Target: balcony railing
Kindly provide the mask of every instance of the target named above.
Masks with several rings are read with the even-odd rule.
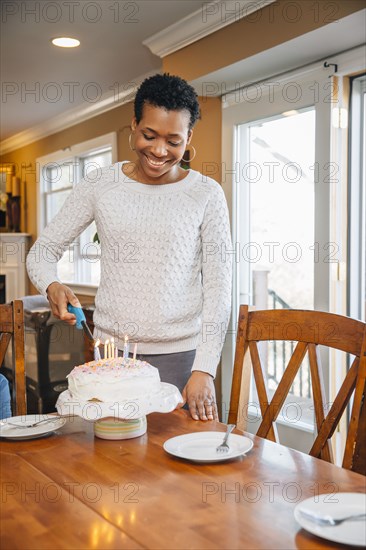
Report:
[[[271,391],[276,389],[286,367],[294,350],[294,342],[290,341],[270,341],[268,344],[268,368],[267,372],[268,382],[268,386]],[[295,379],[289,393],[297,397],[307,398],[311,398],[310,367],[307,354],[303,361],[298,374]],[[268,289],[269,309],[291,309],[291,306],[284,301],[274,290]]]

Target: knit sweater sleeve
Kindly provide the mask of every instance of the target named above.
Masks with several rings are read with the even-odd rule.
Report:
[[[221,354],[228,325],[231,309],[232,267],[232,256],[230,252],[232,248],[228,210],[223,190],[215,181],[213,187],[213,191],[206,207],[205,214],[201,230],[202,252],[202,278],[203,296],[202,325],[198,340],[195,359],[191,371],[197,370],[205,372],[215,376]]]
[[[75,186],[58,213],[47,226],[32,247],[27,257],[26,263],[29,277],[34,285],[40,293],[46,296],[46,290],[51,283],[56,281],[60,282],[57,275],[57,263],[70,245],[94,219],[94,183],[91,183],[91,177],[89,181],[83,179],[80,183]]]

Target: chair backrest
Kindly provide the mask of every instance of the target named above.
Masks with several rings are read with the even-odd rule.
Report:
[[[15,399],[15,410],[17,415],[23,415],[27,414],[26,397],[25,366],[24,351],[24,323],[23,304],[21,300],[16,300],[8,304],[4,304],[0,305],[0,367],[3,363],[5,354],[11,341],[12,343],[13,379],[15,383],[15,392],[13,389],[13,403]]]
[[[277,436],[275,423],[305,356],[308,352],[317,434],[309,454],[333,463],[330,439],[336,429],[345,410],[353,394],[353,399],[342,466],[366,474],[365,452],[366,438],[362,430],[365,424],[366,406],[366,324],[350,318],[330,313],[302,310],[289,310],[285,309],[256,311],[249,311],[248,305],[240,307],[229,416],[228,423],[237,423],[239,414],[239,403],[249,404],[249,379],[243,368],[245,355],[249,350],[262,418],[257,435],[277,442]],[[322,369],[318,344],[348,353],[355,357],[329,410],[327,412]],[[262,365],[258,348],[258,341],[290,341],[297,343],[270,402],[266,385],[266,366]],[[246,376],[245,393],[244,400],[240,394],[243,390],[242,377]]]

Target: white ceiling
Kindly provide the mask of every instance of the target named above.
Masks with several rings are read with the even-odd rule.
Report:
[[[105,94],[117,89],[115,83],[119,84],[119,91],[130,88],[144,77],[161,69],[161,59],[151,53],[148,48],[142,45],[142,41],[201,8],[207,2],[202,0],[170,0],[100,1],[56,2],[61,7],[56,11],[55,2],[26,2],[20,0],[12,2],[19,11],[13,15],[9,14],[1,24],[1,59],[3,91],[8,86],[8,96],[2,100],[1,140],[8,138],[26,129],[42,124],[60,115],[70,119],[77,108],[86,105],[94,106],[96,94]],[[312,32],[198,79],[192,83],[201,94],[203,82],[216,82],[217,95],[227,92],[238,84],[245,84],[301,66],[362,44],[365,40],[366,9]],[[76,37],[82,42],[79,48],[69,50],[53,47],[50,38],[63,35]],[[35,15],[26,12],[25,7],[39,5],[39,19],[35,21]],[[75,4],[73,18],[67,6],[71,4]],[[117,4],[121,7],[115,23],[116,11]],[[44,5],[49,6],[47,12],[41,13]],[[36,90],[36,94],[26,94],[27,90]],[[95,23],[90,21],[95,17],[100,19]],[[60,96],[53,102],[56,91]],[[93,6],[99,5],[99,14]],[[49,21],[59,18],[58,22]]]
[[[206,2],[202,0],[140,0],[128,1],[112,0],[59,2],[14,0],[2,6],[1,45],[2,91],[7,90],[7,95],[3,96],[0,140],[5,139],[21,131],[39,124],[68,110],[88,102],[92,103],[98,94],[114,90],[116,81],[122,87],[147,74],[161,70],[161,59],[150,52],[148,48],[142,45],[142,41],[200,8]],[[81,45],[74,49],[57,48],[49,41],[56,36],[70,36],[81,40]],[[27,94],[27,90],[36,90],[36,94]]]

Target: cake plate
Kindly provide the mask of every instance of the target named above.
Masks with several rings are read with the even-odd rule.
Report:
[[[159,392],[148,394],[142,399],[134,399],[110,403],[93,400],[84,402],[78,401],[73,398],[68,390],[61,393],[55,405],[60,416],[79,416],[86,420],[94,422],[94,430],[95,436],[105,439],[127,439],[141,436],[146,433],[147,427],[146,415],[154,412],[167,413],[173,411],[176,407],[183,399],[177,387],[171,384],[161,382]]]

